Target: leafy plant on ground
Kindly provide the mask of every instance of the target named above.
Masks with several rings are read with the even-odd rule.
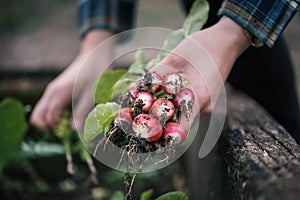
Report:
[[[23,105],[18,101],[10,98],[3,100],[0,104],[0,172],[11,160],[18,159],[21,151],[21,142],[26,131],[27,125],[25,117],[25,110]]]
[[[6,98],[0,102],[0,179],[1,183],[0,190],[0,196],[5,194],[12,195],[10,194],[18,195],[22,194],[22,199],[30,199],[37,198],[38,195],[50,191],[50,185],[40,176],[38,171],[33,163],[44,158],[54,158],[58,156],[62,156],[66,151],[66,156],[69,163],[67,168],[69,172],[74,172],[75,170],[72,159],[72,155],[78,155],[85,162],[86,162],[91,172],[90,180],[94,183],[98,183],[97,176],[97,172],[91,156],[87,151],[77,136],[70,128],[69,114],[66,112],[59,122],[59,124],[55,131],[56,135],[62,141],[60,143],[52,139],[46,138],[37,141],[32,139],[27,132],[28,128],[26,117],[27,112],[23,104],[18,100],[10,98]],[[74,180],[76,180],[81,172],[73,175],[75,179],[67,179],[62,181],[58,184],[62,190],[66,191],[76,187]],[[54,138],[53,133],[43,133],[44,136],[48,134]],[[49,169],[51,172],[53,169]]]
[[[26,191],[28,192],[22,197],[25,198],[32,193],[36,193],[45,192],[48,188],[47,184],[40,178],[27,158],[30,158],[38,156],[45,156],[62,153],[60,148],[53,144],[45,143],[47,142],[36,143],[24,140],[26,131],[27,130],[26,113],[25,109],[21,102],[15,99],[7,98],[0,102],[0,174],[1,188],[5,191],[11,190],[22,193]],[[23,180],[18,179],[15,173],[19,173],[26,176],[28,181],[32,181],[34,184],[29,184]]]
[[[82,161],[86,162],[91,173],[91,181],[92,181],[96,184],[98,183],[97,174],[96,168],[95,167],[91,156],[82,143],[78,137],[76,132],[72,131],[70,128],[70,113],[67,111],[65,111],[60,119],[58,124],[54,131],[55,135],[60,139],[62,144],[63,144],[65,156],[67,161],[67,164],[66,169],[69,174],[73,175],[75,172],[75,167],[73,163],[72,154],[77,153],[78,153]],[[76,139],[76,144],[72,143],[72,139],[75,137]]]

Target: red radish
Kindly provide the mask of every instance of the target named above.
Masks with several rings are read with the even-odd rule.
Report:
[[[187,88],[183,88],[174,98],[174,104],[177,109],[178,107],[180,111],[182,111],[186,118],[189,120],[190,115],[192,111],[192,108],[194,103],[195,97],[194,92]]]
[[[165,117],[166,120],[168,120],[172,118],[174,114],[175,110],[173,103],[169,100],[164,98],[160,98],[156,100],[151,107],[150,112],[150,113],[158,119]]]
[[[134,118],[134,114],[132,109],[128,108],[122,108],[119,112],[118,116],[114,119],[114,124],[123,130],[124,133],[128,133],[130,131],[129,127],[130,127]]]
[[[133,103],[135,99],[136,99],[139,92],[139,90],[135,87],[133,86],[132,88],[131,86],[127,92],[127,96],[129,97],[129,102],[132,103]]]
[[[148,112],[152,105],[154,101],[154,100],[151,93],[150,92],[142,91],[138,93],[137,97],[134,102],[135,107],[136,106],[141,105],[142,111],[144,112]]]
[[[195,97],[193,91],[192,92],[189,88],[185,88],[181,90],[174,98],[174,104],[176,108],[179,108],[181,104],[185,101],[186,102],[191,102],[189,103],[193,104]]]
[[[176,122],[170,122],[165,125],[165,129],[163,133],[163,137],[166,139],[170,138],[171,141],[175,144],[179,144],[183,142],[185,140],[187,133],[186,131],[180,123]]]
[[[164,83],[163,88],[165,92],[165,93],[170,94],[176,94],[181,90],[182,86],[182,80],[181,76],[178,73],[172,72],[165,75],[163,81]]]
[[[116,124],[121,122],[119,121],[123,121],[129,123],[127,124],[131,124],[134,118],[134,113],[132,109],[128,108],[122,108],[119,112],[118,116],[115,118],[114,123]]]
[[[151,142],[156,141],[161,137],[163,131],[162,128],[161,124],[158,121],[158,120],[152,117],[148,114],[141,114],[136,117],[135,118],[133,122],[132,127],[136,135],[137,136],[143,138],[147,141]]]
[[[162,82],[162,77],[156,72],[150,72],[151,78],[151,90],[153,93],[157,93],[161,88],[162,84],[161,86]]]

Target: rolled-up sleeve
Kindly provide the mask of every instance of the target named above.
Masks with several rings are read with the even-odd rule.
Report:
[[[83,38],[87,32],[93,29],[105,29],[110,30],[115,33],[118,33],[129,29],[133,27],[135,19],[135,14],[136,0],[78,0],[78,24],[80,28],[80,38]]]
[[[299,8],[300,0],[224,0],[224,1],[218,13],[220,16],[224,15],[229,17],[248,31],[268,46],[272,47],[280,34],[281,34],[287,25]]]

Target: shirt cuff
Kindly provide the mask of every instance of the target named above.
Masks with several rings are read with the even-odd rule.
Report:
[[[114,33],[118,33],[132,28],[134,24],[134,19],[136,0],[113,0],[115,1],[107,0],[78,0],[78,24],[80,28],[80,38],[83,38],[90,30],[97,29],[104,29],[112,31]]]
[[[244,28],[251,34],[256,37],[269,47],[272,47],[280,34],[281,34],[287,25],[299,8],[300,0],[264,0],[260,1],[256,0],[224,0],[222,5],[218,12],[219,17],[220,16],[224,15],[230,18]]]

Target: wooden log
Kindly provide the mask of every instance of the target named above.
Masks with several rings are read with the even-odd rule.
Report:
[[[249,97],[239,92],[233,90],[229,88],[227,92],[228,100],[228,109],[226,123],[221,137],[220,146],[220,152],[223,159],[225,172],[224,187],[227,191],[226,199],[239,199],[288,200],[293,200],[300,199],[300,147],[285,129],[277,122],[257,103]]]

